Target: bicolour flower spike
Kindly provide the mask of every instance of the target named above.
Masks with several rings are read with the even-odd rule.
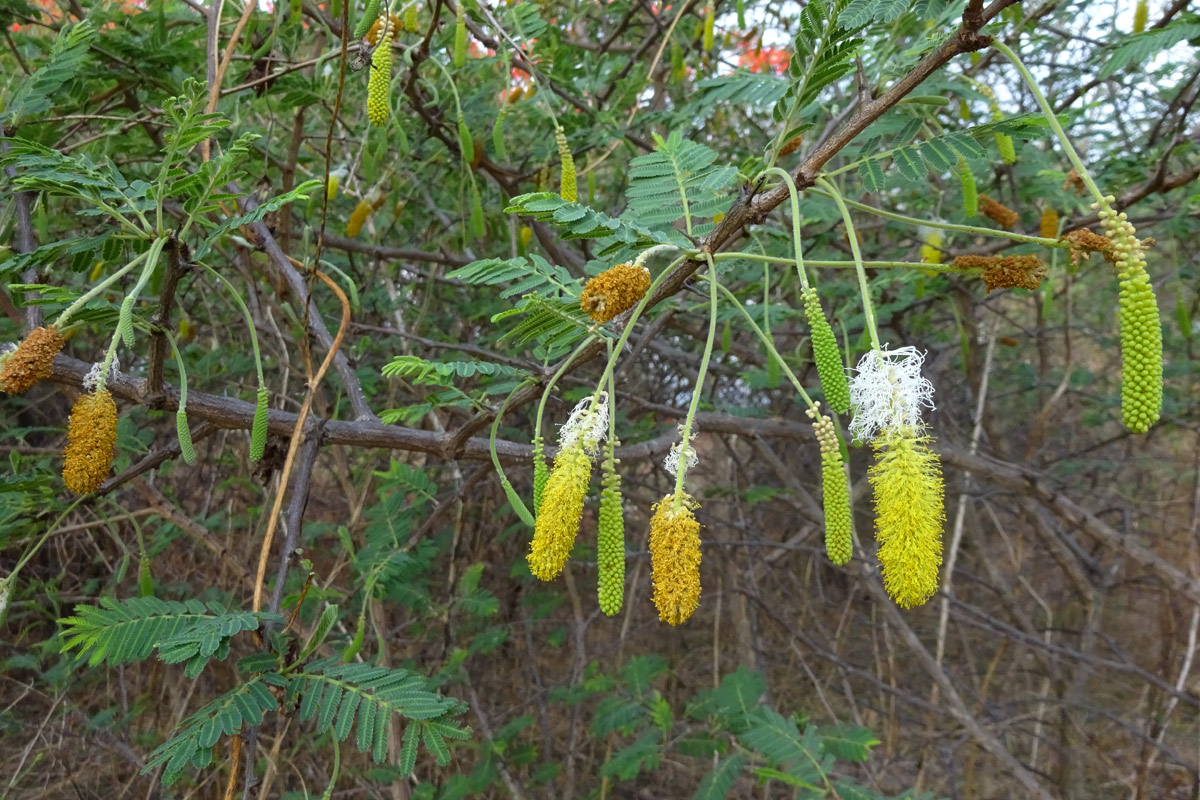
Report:
[[[871,350],[863,356],[850,383],[850,396],[855,415],[848,428],[856,440],[871,441],[884,431],[923,428],[921,415],[924,408],[934,409],[933,397],[934,386],[920,374],[925,354],[912,346],[890,350]]]
[[[606,437],[608,429],[609,401],[607,392],[600,392],[594,405],[591,397],[585,398],[577,404],[560,430],[559,441],[561,448],[569,448],[579,443],[588,454],[594,456],[599,445]]]
[[[101,385],[101,371],[103,367],[103,362],[95,362],[91,367],[82,380],[82,385],[85,390],[89,392],[94,392]],[[120,364],[119,357],[113,354],[107,375],[104,380],[105,384],[120,375]]]
[[[593,461],[600,443],[608,433],[608,395],[602,392],[595,401],[589,397],[580,402],[560,430],[558,451],[536,511],[535,531],[527,561],[534,576],[544,581],[552,580],[562,571],[577,536],[585,498],[590,481]]]
[[[698,462],[698,456],[692,444],[695,437],[695,429],[693,428],[686,443],[682,439],[683,424],[679,428],[681,436],[680,440],[675,443],[664,460],[663,464],[666,471],[672,476],[677,476],[680,462],[683,461],[685,471],[695,466]]]

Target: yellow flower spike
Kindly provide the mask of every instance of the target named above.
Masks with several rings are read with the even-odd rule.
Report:
[[[1046,208],[1043,212],[1039,225],[1041,238],[1058,238],[1059,214],[1054,208]]]
[[[50,377],[55,356],[62,350],[65,340],[54,325],[34,329],[5,360],[0,373],[0,389],[10,394],[21,394],[40,381]]]
[[[698,606],[701,591],[699,567],[701,559],[699,525],[692,510],[699,505],[689,496],[684,494],[680,496],[667,495],[657,504],[650,524],[649,543],[652,565],[653,599],[661,620],[673,626],[681,624],[689,618]]]
[[[64,451],[63,477],[68,488],[77,494],[87,494],[96,490],[108,475],[112,464],[117,436],[117,409],[110,393],[103,389],[91,394],[81,395],[72,409],[68,430],[68,444]]]
[[[877,554],[886,591],[901,608],[909,608],[921,605],[937,592],[942,555],[942,530],[944,522],[944,488],[938,456],[928,448],[929,437],[909,428],[885,432],[873,444],[876,451],[876,463],[869,471],[869,480],[873,488],[876,514],[876,536],[880,546]]]
[[[592,461],[582,442],[577,440],[559,451],[546,483],[541,504],[537,511],[535,533],[527,559],[532,575],[543,581],[550,581],[561,573],[575,541],[591,474]]]
[[[923,263],[932,264],[941,264],[942,260],[942,246],[944,242],[941,232],[935,229],[931,229],[925,236],[921,249],[921,259]]]
[[[353,238],[359,234],[367,218],[372,210],[372,204],[365,199],[359,201],[347,222],[346,229],[346,237]]]

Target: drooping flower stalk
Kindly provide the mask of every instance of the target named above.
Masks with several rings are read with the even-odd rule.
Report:
[[[812,332],[812,344],[820,382],[828,405],[837,413],[846,413],[850,408],[846,373],[837,344],[836,338],[820,304],[815,288],[810,285],[804,264],[801,241],[798,194],[791,176],[784,170],[773,167],[765,172],[780,177],[788,188],[792,214],[793,240],[797,272],[801,285],[804,310]]]
[[[1124,213],[1114,210],[1115,196],[1103,194],[1068,138],[1057,117],[1029,71],[1015,52],[1001,41],[995,40],[992,45],[1009,59],[1021,75],[1073,167],[1073,173],[1092,195],[1095,201],[1092,207],[1097,210],[1115,254],[1119,280],[1120,333],[1122,346],[1122,416],[1124,424],[1134,433],[1145,433],[1161,414],[1163,360],[1161,327],[1154,290],[1146,270],[1145,247]]]
[[[856,263],[865,318],[873,347],[860,360],[849,386],[854,416],[849,427],[856,439],[871,441],[876,453],[876,462],[869,474],[875,498],[877,554],[886,591],[904,609],[922,604],[936,592],[941,562],[941,538],[944,515],[943,484],[937,455],[926,446],[930,440],[922,416],[923,408],[933,408],[933,385],[920,374],[924,355],[912,347],[887,349],[879,343],[873,306],[849,210],[836,189],[824,178],[817,181],[833,197],[841,212]]]
[[[577,535],[594,459],[599,445],[607,434],[609,398],[607,392],[600,392],[578,403],[559,433],[559,450],[548,478],[535,523],[535,532],[527,560],[533,575],[543,581],[552,580],[562,571]]]

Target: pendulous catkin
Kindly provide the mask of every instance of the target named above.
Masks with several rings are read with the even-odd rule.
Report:
[[[560,159],[561,182],[560,189],[560,197],[570,202],[576,202],[577,198],[576,169],[572,154],[563,129],[557,126],[555,136]]]
[[[185,410],[181,408],[176,413],[177,433],[181,455],[185,463],[191,465],[195,463],[195,453]]]
[[[962,269],[981,269],[980,277],[987,286],[988,293],[995,289],[1014,288],[1037,289],[1045,277],[1047,268],[1042,259],[1034,254],[1013,255],[1004,257],[969,254],[957,255],[950,265]]]
[[[1054,208],[1046,208],[1043,213],[1040,220],[1040,237],[1056,239],[1058,237],[1059,219],[1059,214]]]
[[[710,3],[707,8],[706,14],[703,25],[702,44],[703,50],[710,51],[713,49],[715,42],[715,3]]]
[[[494,151],[497,160],[503,162],[507,160],[507,155],[505,143],[503,125],[508,108],[507,104],[502,104],[499,109],[492,131],[492,139]]]
[[[911,430],[886,433],[873,443],[876,453],[876,462],[869,470],[868,477],[873,488],[876,517],[876,537],[880,545],[877,554],[886,591],[901,608],[920,606],[937,591],[942,551],[942,528],[944,521],[944,489],[938,457],[928,447],[928,437]]]
[[[457,4],[453,56],[453,63],[456,68],[462,67],[465,63],[467,39],[467,33],[465,23],[465,4],[464,0],[459,0]]]
[[[549,474],[549,470],[544,457],[544,439],[539,435],[533,441],[534,480],[533,489],[533,506],[535,515],[537,514],[542,502],[544,491]]]
[[[260,386],[257,391],[256,400],[256,406],[251,429],[251,442],[249,457],[252,462],[258,462],[264,455],[268,432],[268,408],[269,394],[266,386]]]
[[[818,375],[828,406],[839,413],[846,413],[850,408],[849,386],[835,336],[820,304],[816,290],[811,286],[802,293],[805,313],[811,329],[814,358],[818,371]]]
[[[1015,163],[1017,159],[1014,141],[1010,135],[1004,133],[996,132],[995,137],[998,150],[1002,160],[1007,164],[1011,164]]]
[[[625,568],[625,553],[624,532],[620,478],[615,466],[620,462],[613,457],[617,441],[611,435],[606,443],[602,468],[602,489],[598,515],[597,561],[598,575],[598,601],[603,614],[614,617],[622,608]]]
[[[353,35],[355,39],[363,39],[371,27],[380,15],[380,0],[367,0],[363,15],[359,19],[356,24]]]
[[[789,140],[780,148],[779,157],[785,157],[795,152],[802,145],[803,139],[803,134],[798,134]]]
[[[700,526],[693,513],[696,502],[685,494],[681,496],[667,495],[656,506],[650,525],[649,541],[652,569],[653,599],[661,620],[674,626],[684,623],[697,609],[701,591],[699,567],[701,560],[701,544],[698,532]]]
[[[998,224],[1007,229],[1013,228],[1019,220],[1019,216],[1016,212],[991,198],[985,194],[980,194],[979,199],[979,206],[983,214]]]
[[[572,446],[561,447],[555,459],[554,466],[548,477],[542,499],[537,511],[535,533],[527,559],[531,573],[540,580],[548,582],[560,574],[568,558],[578,532],[585,496],[589,485],[592,465],[591,459],[581,443],[577,442]]]
[[[349,219],[346,226],[346,237],[353,238],[359,234],[367,218],[373,209],[373,205],[364,198],[358,202]]]
[[[1115,252],[1119,281],[1119,312],[1122,364],[1122,419],[1127,428],[1134,433],[1145,433],[1161,417],[1163,368],[1162,332],[1154,290],[1146,270],[1145,245],[1136,236],[1135,230],[1124,212],[1119,213],[1110,207],[1116,198],[1108,196],[1104,207],[1099,209],[1101,219]]]
[[[470,166],[474,156],[475,150],[473,138],[464,116],[461,112],[457,116],[456,121],[459,138],[460,153],[464,163]]]
[[[637,267],[627,263],[617,265],[595,276],[588,281],[581,296],[581,308],[590,315],[596,323],[605,323],[635,306],[647,292],[651,283],[649,271],[643,267]]]
[[[810,418],[814,418],[813,426],[820,447],[822,470],[822,487],[825,523],[825,540],[827,555],[833,563],[840,566],[848,562],[852,556],[851,513],[847,483],[839,444],[832,420],[829,416],[818,416],[811,408],[807,413]]]
[[[117,436],[117,410],[111,395],[105,388],[94,393],[81,395],[73,406],[68,427],[68,443],[64,451],[63,477],[68,489],[77,494],[87,494],[96,490],[108,475],[112,464]]]
[[[380,36],[380,42],[372,54],[370,75],[368,81],[367,115],[372,125],[383,126],[388,118],[392,56],[391,41],[394,30],[386,17],[381,19],[384,23],[384,29]]]
[[[978,213],[978,194],[976,182],[971,167],[966,160],[960,156],[957,167],[957,171],[962,190],[964,215],[969,218],[974,218]]]
[[[6,359],[0,373],[0,390],[10,394],[19,394],[26,391],[38,382],[50,377],[55,356],[62,350],[65,340],[54,325],[34,329]]]
[[[1132,33],[1137,34],[1145,31],[1148,20],[1148,0],[1138,0],[1135,10]]]
[[[365,37],[368,44],[373,47],[378,43],[386,25],[388,29],[389,39],[394,38],[401,25],[401,18],[395,14],[390,14],[389,17],[380,16],[372,25]]]

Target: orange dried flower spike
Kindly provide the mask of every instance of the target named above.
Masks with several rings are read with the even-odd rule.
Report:
[[[617,265],[594,277],[588,281],[581,296],[581,307],[598,323],[605,323],[635,306],[647,292],[651,284],[650,273],[646,268],[634,266],[626,263]]]
[[[68,444],[64,451],[63,478],[68,488],[77,494],[87,494],[96,490],[108,475],[112,464],[117,437],[117,409],[110,393],[102,389],[92,394],[81,395],[72,409],[68,430]]]
[[[986,195],[980,194],[979,200],[980,211],[986,216],[1003,227],[1009,229],[1013,228],[1019,220],[1019,215],[1014,211]]]
[[[40,381],[50,377],[54,358],[63,348],[65,341],[63,337],[52,324],[51,326],[34,329],[5,361],[0,373],[0,389],[11,394],[23,393]]]

